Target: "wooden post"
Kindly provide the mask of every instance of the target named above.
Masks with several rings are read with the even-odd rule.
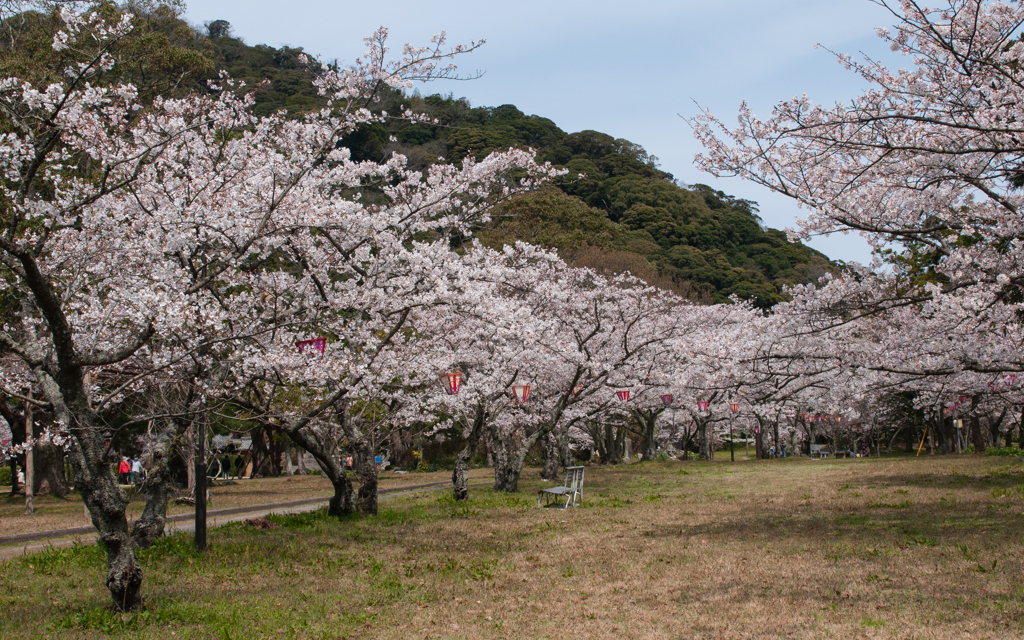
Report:
[[[205,551],[207,546],[206,537],[206,484],[207,472],[205,458],[205,442],[206,438],[205,415],[200,415],[196,431],[197,431],[194,492],[195,504],[195,546],[198,552]]]
[[[26,441],[29,445],[25,453],[26,466],[25,477],[26,514],[34,514],[34,434],[31,403],[32,393],[30,389],[27,395],[28,401],[25,402],[25,423]]]

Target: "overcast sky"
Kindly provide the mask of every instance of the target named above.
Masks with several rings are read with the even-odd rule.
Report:
[[[686,183],[703,182],[732,195],[760,202],[760,214],[769,227],[791,228],[802,213],[792,201],[739,179],[718,180],[695,169],[692,157],[701,149],[682,117],[695,115],[699,103],[733,126],[739,103],[746,98],[758,115],[767,116],[776,102],[805,93],[815,102],[829,104],[850,99],[865,87],[860,78],[840,67],[828,51],[814,47],[819,43],[832,51],[854,54],[862,52],[898,67],[910,64],[891,53],[873,29],[893,25],[893,15],[870,0],[635,0],[631,2],[599,0],[523,0],[514,3],[467,0],[428,3],[403,0],[358,3],[333,0],[188,0],[187,20],[198,25],[220,18],[231,22],[233,34],[249,44],[301,46],[311,54],[346,65],[365,51],[361,38],[380,26],[389,27],[396,52],[404,42],[426,43],[433,34],[446,30],[451,44],[486,39],[484,48],[458,61],[463,73],[484,72],[483,77],[474,81],[437,83],[423,89],[423,93],[450,93],[467,97],[474,106],[516,105],[521,111],[549,118],[567,132],[592,129],[637,143],[659,158],[661,167]],[[868,246],[858,235],[835,235],[809,243],[834,259],[865,262],[870,259]]]

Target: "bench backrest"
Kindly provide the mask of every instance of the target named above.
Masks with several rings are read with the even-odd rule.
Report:
[[[569,488],[575,491],[581,491],[583,484],[585,467],[581,466],[575,466],[573,467],[566,467],[564,472],[566,472],[564,485]]]

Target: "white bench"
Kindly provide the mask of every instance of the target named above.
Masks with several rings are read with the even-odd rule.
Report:
[[[538,491],[538,509],[542,506],[541,501],[543,496],[545,500],[545,505],[549,503],[551,497],[555,496],[556,506],[560,497],[565,497],[566,501],[562,508],[577,507],[582,498],[582,488],[584,480],[584,466],[575,466],[565,468],[565,479],[563,485],[549,488]]]

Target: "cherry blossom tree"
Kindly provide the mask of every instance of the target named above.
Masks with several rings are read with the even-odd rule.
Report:
[[[966,369],[986,374],[1022,370],[1019,281],[1022,255],[1020,112],[1023,45],[1017,34],[1024,21],[1023,3],[980,0],[949,0],[940,8],[928,8],[913,0],[881,1],[898,21],[894,31],[879,29],[878,34],[892,49],[908,58],[908,68],[897,72],[874,60],[838,55],[839,62],[872,86],[850,102],[816,107],[806,96],[779,103],[769,119],[759,120],[744,104],[737,129],[727,129],[708,112],[691,121],[706,150],[697,163],[715,175],[740,175],[795,199],[810,211],[797,235],[858,231],[894,265],[889,271],[856,268],[818,292],[801,291],[798,295],[843,303],[843,312],[833,316],[837,323],[877,316],[880,339],[872,366],[907,375],[949,375]]]
[[[255,358],[253,346],[268,336],[316,329],[318,318],[369,313],[372,320],[352,336],[371,348],[382,340],[369,338],[380,326],[399,332],[406,312],[379,301],[408,291],[410,281],[431,274],[439,252],[426,243],[401,244],[413,236],[475,220],[491,203],[529,185],[508,175],[514,169],[535,173],[530,153],[512,151],[460,166],[434,165],[426,175],[406,170],[400,155],[379,164],[354,162],[339,141],[354,129],[383,117],[366,110],[384,86],[407,88],[413,81],[453,76],[455,68],[442,62],[477,46],[447,48],[441,36],[426,48],[407,47],[399,60],[388,59],[383,30],[367,40],[369,54],[350,69],[326,72],[317,82],[330,107],[297,120],[279,114],[258,120],[250,114],[251,97],[237,97],[228,79],[215,94],[141,104],[132,85],[92,86],[90,77],[114,64],[108,50],[131,30],[130,18],[110,26],[94,15],[63,11],[66,28],[55,37],[54,46],[72,54],[63,83],[38,88],[12,77],[0,82],[5,131],[2,142],[4,208],[0,250],[10,295],[21,307],[8,307],[0,343],[29,367],[57,421],[69,433],[77,486],[103,539],[108,557],[107,584],[116,607],[130,609],[140,604],[141,570],[132,552],[125,513],[126,500],[113,477],[104,416],[159,374],[188,375],[196,392],[194,405],[201,408]],[[298,422],[317,419],[346,393],[339,386]],[[395,265],[405,260],[400,272],[375,267],[375,261]]]

